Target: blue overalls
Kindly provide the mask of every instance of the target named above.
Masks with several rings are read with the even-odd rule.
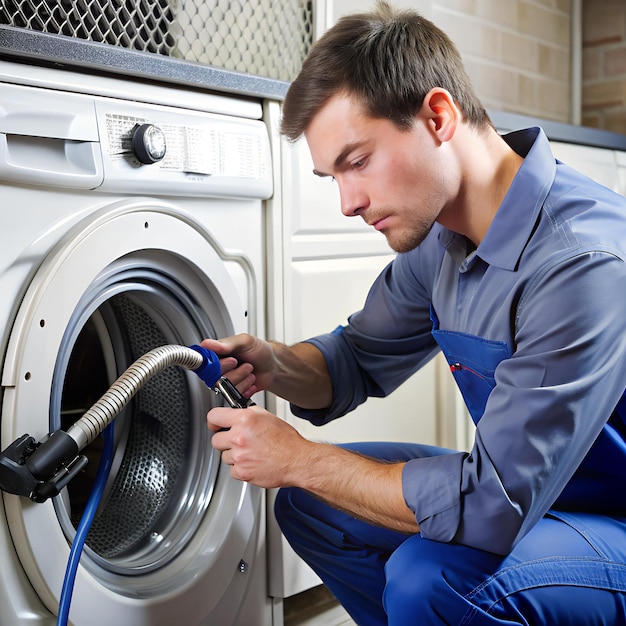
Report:
[[[593,447],[553,507],[505,557],[455,543],[442,543],[373,526],[333,509],[302,490],[292,488],[279,490],[274,510],[281,529],[293,548],[316,572],[359,625],[422,626],[447,624],[468,626],[523,625],[626,625],[626,517],[577,511],[590,509],[586,504],[593,502],[592,510],[624,509],[623,501],[626,472],[626,400],[624,396]],[[494,383],[493,373],[498,362],[510,356],[506,345],[439,329],[434,317],[433,334],[448,361],[475,423],[479,421]],[[454,452],[418,444],[370,442],[344,445],[372,457],[395,462]],[[468,358],[481,364],[480,376],[464,365]]]

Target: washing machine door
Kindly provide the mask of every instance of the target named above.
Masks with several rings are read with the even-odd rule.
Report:
[[[208,336],[222,336],[248,329],[247,312],[232,277],[243,274],[254,284],[246,258],[228,258],[198,223],[172,205],[136,202],[122,202],[91,215],[66,235],[39,268],[26,293],[11,334],[3,373],[2,448],[26,432],[41,441],[52,430],[68,427],[86,411],[131,363],[158,344],[193,344]],[[258,562],[262,505],[262,491],[232,479],[211,444],[204,417],[217,398],[192,372],[172,366],[148,381],[115,421],[115,454],[111,474],[83,554],[74,589],[69,620],[76,626],[119,625],[234,624],[243,598],[248,594],[254,569],[265,565]],[[92,484],[99,458],[99,439],[84,451],[90,460],[87,470],[54,499],[39,505],[20,497],[4,494],[6,512],[13,544],[29,582],[48,609],[56,615],[71,542]]]

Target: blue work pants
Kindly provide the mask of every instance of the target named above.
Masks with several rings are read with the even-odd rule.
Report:
[[[515,547],[509,555],[502,556],[465,546],[431,541],[418,534],[408,535],[367,524],[328,506],[301,489],[289,488],[280,491],[276,500],[275,513],[282,531],[295,550],[315,570],[359,626],[430,626],[440,625],[487,626],[504,625],[607,626],[626,625],[626,519],[591,514],[550,511]],[[447,453],[443,449],[410,444],[367,443],[344,446],[378,458],[405,459]]]

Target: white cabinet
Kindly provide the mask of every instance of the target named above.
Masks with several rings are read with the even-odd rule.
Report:
[[[552,150],[556,158],[614,191],[626,195],[626,153],[615,150],[567,143],[559,141],[551,141]]]

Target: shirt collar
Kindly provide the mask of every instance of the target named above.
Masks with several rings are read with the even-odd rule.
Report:
[[[503,140],[524,159],[487,232],[475,253],[488,264],[512,271],[517,267],[520,257],[530,238],[540,211],[554,180],[556,169],[556,163],[547,138],[542,129],[535,127],[503,135]],[[442,244],[456,257],[453,251],[459,244],[459,235],[443,230],[441,238]]]

